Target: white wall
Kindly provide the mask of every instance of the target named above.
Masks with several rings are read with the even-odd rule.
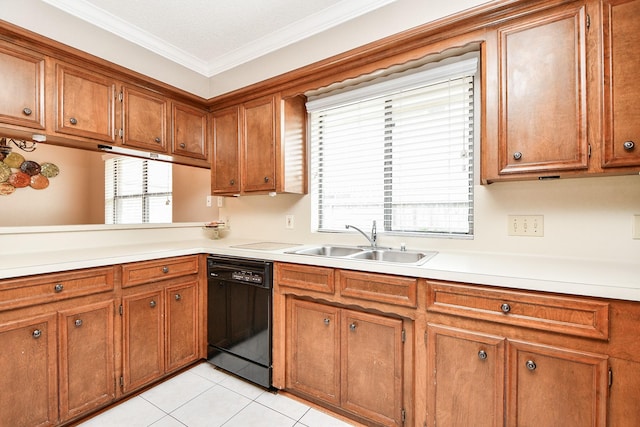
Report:
[[[579,258],[619,261],[640,262],[640,240],[632,240],[632,219],[634,214],[640,214],[640,176],[602,177],[504,183],[497,183],[487,186],[475,185],[475,235],[473,240],[427,238],[403,238],[379,234],[379,244],[397,247],[404,241],[409,249],[424,249],[491,252]],[[304,244],[309,242],[322,243],[367,244],[360,234],[342,233],[312,233],[310,228],[311,206],[310,196],[279,195],[275,197],[263,196],[245,196],[237,198],[225,198],[225,205],[220,210],[221,218],[229,217],[231,224],[230,237]],[[508,214],[529,214],[544,215],[544,237],[519,237],[507,236],[507,218]],[[285,229],[285,215],[294,215],[295,229]]]

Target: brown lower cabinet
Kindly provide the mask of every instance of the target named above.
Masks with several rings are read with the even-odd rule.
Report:
[[[123,364],[122,391],[127,393],[147,384],[169,372],[176,370],[199,358],[198,319],[198,281],[192,277],[185,280],[171,281],[165,284],[154,284],[138,287],[125,291],[122,301],[123,337]]]
[[[606,426],[608,367],[607,356],[534,343],[511,340],[504,337],[433,324],[427,326],[429,389],[430,409],[428,418],[430,425],[465,426],[565,426]]]
[[[315,399],[319,399],[332,405],[382,425],[402,425],[403,411],[402,380],[403,376],[402,361],[403,321],[395,318],[336,307],[330,305],[290,298],[288,302],[290,317],[289,335],[287,340],[291,345],[287,360],[288,368],[287,388]]]
[[[69,308],[58,313],[60,362],[59,366],[60,380],[60,420],[65,421],[71,419],[113,400],[115,396],[114,365],[113,361],[114,349],[114,309],[115,305],[113,300],[104,301],[76,308]]]
[[[112,401],[115,397],[115,384],[113,350],[114,299],[107,299],[103,301],[56,310],[56,305],[46,307],[47,314],[28,317],[25,312],[16,312],[16,321],[0,322],[0,363],[4,372],[0,379],[3,398],[0,407],[0,425],[17,427],[54,425],[68,420]]]
[[[0,388],[2,395],[0,402],[0,426],[43,426],[54,425],[58,418],[57,337],[56,312],[51,312],[47,314],[28,317],[17,315],[15,321],[3,322],[0,326],[0,365],[4,371],[0,378]]]
[[[4,369],[0,379],[0,426],[25,427],[67,425],[193,362],[207,354],[204,342],[204,314],[200,312],[204,295],[199,286],[206,282],[198,273],[204,271],[205,256],[186,256],[158,260],[0,280],[0,365]]]

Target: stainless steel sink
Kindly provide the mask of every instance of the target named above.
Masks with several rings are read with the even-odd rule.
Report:
[[[383,262],[419,265],[425,262],[438,253],[434,251],[404,251],[385,248],[372,249],[361,247],[322,245],[286,252],[293,254],[332,257],[359,260],[365,260]]]
[[[388,250],[369,250],[354,254],[349,258],[358,259],[373,260],[386,262],[401,263],[413,263],[424,262],[437,253],[435,252],[418,252],[410,251]]]
[[[334,257],[342,257],[350,255],[359,253],[364,251],[364,249],[356,247],[330,246],[328,245],[321,246],[313,247],[310,248],[293,251],[291,253],[307,255],[325,256]]]

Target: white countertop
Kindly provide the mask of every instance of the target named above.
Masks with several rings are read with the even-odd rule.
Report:
[[[231,247],[248,243],[260,243],[256,241],[241,241],[196,239],[187,241],[89,248],[80,250],[64,250],[3,255],[0,261],[0,279],[153,259],[203,253],[218,254],[374,272],[505,287],[627,300],[640,301],[640,263],[622,263],[606,261],[504,254],[500,253],[440,252],[420,266],[372,261],[290,254],[286,252],[304,246],[294,244],[288,248],[273,250],[237,248]]]

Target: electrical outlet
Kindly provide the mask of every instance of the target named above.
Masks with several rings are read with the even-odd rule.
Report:
[[[632,238],[635,239],[640,239],[640,214],[633,215]]]
[[[210,196],[206,196],[206,207],[211,207],[212,205],[212,196],[208,195]]]
[[[544,215],[508,215],[508,236],[515,236],[542,237],[544,236]]]
[[[218,196],[217,199],[217,207],[222,208],[224,204],[224,197],[220,196]]]
[[[286,215],[285,220],[285,227],[288,229],[294,229],[294,216],[292,215]]]

